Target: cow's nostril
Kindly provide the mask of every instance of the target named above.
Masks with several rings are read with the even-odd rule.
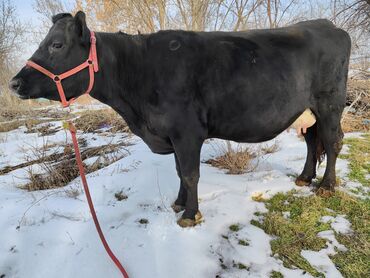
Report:
[[[16,91],[20,88],[21,84],[21,80],[19,79],[12,79],[9,83],[9,88],[14,91]]]

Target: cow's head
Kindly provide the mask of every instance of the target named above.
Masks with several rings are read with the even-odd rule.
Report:
[[[63,13],[53,16],[52,20],[53,24],[44,40],[41,43],[36,51],[29,59],[55,74],[60,74],[80,64],[86,60],[89,54],[90,40],[90,32],[86,24],[84,13],[80,11],[73,17],[71,14]],[[52,100],[60,100],[56,86],[53,80],[40,72],[29,66],[25,66],[21,70],[9,83],[9,88],[22,99],[39,98],[46,98]],[[81,95],[88,85],[89,79],[88,71],[84,70],[64,80],[63,85],[67,100]]]

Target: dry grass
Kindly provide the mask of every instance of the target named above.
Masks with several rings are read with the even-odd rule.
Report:
[[[36,109],[32,110],[34,114],[34,116],[51,120],[63,120],[70,119],[74,117],[74,115],[67,110],[64,109],[64,110],[52,108],[48,107],[50,108],[44,108]]]
[[[22,163],[12,166],[5,166],[4,168],[0,168],[0,175],[3,175],[15,170],[31,166],[32,165],[42,163],[56,161],[64,154],[55,152],[55,153],[48,155],[45,154],[52,148],[56,146],[54,143],[50,144],[46,141],[44,141],[43,145],[39,148],[33,148],[33,155],[36,159],[30,159],[27,155],[26,158],[26,162]],[[23,148],[19,148],[21,152],[25,153],[28,151],[27,150]]]
[[[126,200],[128,197],[125,193],[124,194],[122,190],[120,191],[115,193],[115,195],[114,195],[117,200],[120,201]]]
[[[75,160],[72,161],[68,160],[63,160],[58,163],[51,165],[45,163],[40,166],[46,170],[47,170],[47,174],[35,174],[30,168],[28,171],[28,175],[30,182],[20,188],[25,189],[29,191],[41,190],[50,189],[54,188],[61,187],[67,184],[78,176],[78,168],[76,167]]]
[[[74,116],[69,113],[65,111],[58,110],[52,109],[33,109],[29,106],[23,106],[19,105],[14,107],[0,108],[0,132],[8,132],[16,129],[22,126],[26,126],[28,133],[38,132],[42,135],[52,134],[58,130],[53,131],[50,124],[48,129],[45,126],[37,127],[39,124],[48,122],[52,120],[60,120],[70,118]]]
[[[265,154],[269,154],[274,153],[280,150],[279,142],[276,139],[273,144],[269,146],[268,145],[261,147],[261,151]]]
[[[30,126],[26,124],[27,131],[25,132],[28,133],[37,133],[41,136],[45,136],[52,135],[59,131],[60,129],[60,127],[56,127],[49,123],[47,123],[45,124],[40,126],[36,125]]]
[[[353,132],[357,131],[364,132],[368,132],[370,129],[370,80],[348,80],[347,87],[347,103],[348,107],[346,108],[341,121],[343,132]]]
[[[22,100],[12,95],[6,90],[0,95],[0,122],[9,121],[29,117],[34,117],[39,115],[39,111],[33,109],[37,108],[41,108],[47,104],[50,104],[47,102],[42,103],[37,101],[31,100]]]
[[[109,132],[129,132],[129,129],[125,121],[115,112],[111,109],[103,109],[99,110],[92,110],[80,113],[80,117],[75,120],[75,125],[77,129],[86,132],[95,132],[100,129],[104,128],[108,128]]]
[[[29,109],[15,109],[12,107],[4,107],[0,109],[0,122],[15,120],[21,116],[28,115],[31,113]]]
[[[2,88],[3,90],[0,95],[0,132],[7,132],[26,125],[28,132],[38,132],[42,134],[49,133],[45,130],[37,130],[35,125],[53,120],[59,120],[67,118],[71,116],[69,112],[45,107],[46,105],[50,105],[50,101],[42,102],[34,100],[22,100],[11,94],[7,88],[7,84],[3,84]]]
[[[357,115],[350,112],[348,112],[342,120],[341,124],[343,132],[369,132],[370,130],[370,114],[369,112],[368,117],[364,118],[364,116]]]
[[[252,164],[252,160],[256,157],[256,153],[253,152],[248,148],[243,147],[239,144],[236,148],[232,148],[230,143],[228,141],[226,145],[217,144],[213,144],[214,147],[219,156],[215,157],[204,162],[218,168],[227,170],[227,174],[241,174],[253,171],[255,169],[255,165]]]
[[[358,112],[369,112],[370,108],[370,79],[367,80],[363,80],[349,79],[347,83],[347,104],[349,105],[355,102],[353,106],[352,107]]]
[[[0,95],[0,104],[1,102],[0,109],[0,121],[8,120],[13,118],[21,111],[30,110],[23,105],[20,105],[20,100],[11,94],[10,93],[6,88],[5,84],[1,84],[1,89],[5,89]]]
[[[39,124],[43,122],[44,121],[36,119],[30,118],[32,119],[24,120],[13,120],[8,122],[4,122],[0,123],[0,132],[8,132],[12,130],[14,130],[22,126],[25,126],[32,127]]]
[[[75,199],[82,193],[82,190],[78,188],[68,188],[64,191],[67,197]]]
[[[50,189],[64,186],[79,176],[78,168],[76,162],[75,156],[72,145],[69,144],[64,147],[61,153],[57,148],[53,153],[49,154],[44,150],[47,148],[35,148],[33,151],[33,155],[36,159],[28,161],[26,166],[31,166],[37,164],[41,167],[43,173],[33,173],[32,168],[28,169],[28,174],[29,182],[20,188],[30,191]],[[86,173],[90,173],[105,167],[118,160],[126,156],[129,152],[123,148],[129,145],[128,143],[123,141],[116,144],[109,144],[102,146],[87,148],[85,140],[79,140],[82,160],[94,157],[96,160],[92,163],[88,165],[84,164],[85,170]],[[26,165],[22,164],[13,167],[13,169],[6,169],[8,173],[10,170],[14,170],[14,168],[22,168]]]

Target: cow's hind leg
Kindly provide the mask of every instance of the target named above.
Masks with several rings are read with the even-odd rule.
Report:
[[[342,146],[342,142],[343,134],[340,123],[341,114],[343,110],[344,105],[336,104],[338,105],[327,103],[328,105],[319,112],[318,125],[318,135],[323,145],[327,158],[327,163],[325,172],[322,180],[317,190],[317,195],[325,197],[331,196],[333,194],[336,183],[336,173],[335,168],[337,156],[338,156]]]
[[[316,168],[317,160],[316,153],[318,141],[317,134],[317,124],[316,124],[306,130],[308,131],[304,134],[303,134],[306,142],[307,148],[307,155],[306,160],[303,171],[302,172],[297,178],[295,182],[297,186],[305,186],[310,185],[313,178],[315,178],[316,174]]]
[[[187,197],[187,192],[182,178],[181,173],[179,162],[177,157],[175,153],[174,155],[176,164],[176,167],[177,173],[180,179],[180,186],[178,194],[178,196],[175,202],[173,203],[172,208],[176,213],[178,213],[184,210],[185,210],[185,208]]]

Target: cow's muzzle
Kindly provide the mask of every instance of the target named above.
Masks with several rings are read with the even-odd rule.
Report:
[[[14,78],[10,80],[9,84],[9,88],[12,92],[17,93],[20,89],[22,85],[22,80],[19,78]]]

